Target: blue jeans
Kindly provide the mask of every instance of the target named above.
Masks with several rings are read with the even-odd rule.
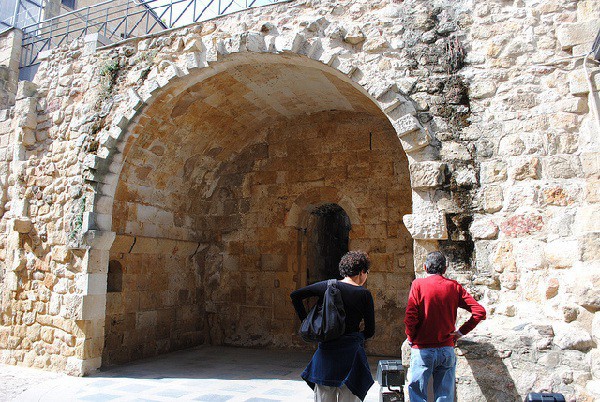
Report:
[[[410,382],[408,386],[410,402],[427,402],[427,387],[430,377],[433,376],[433,385],[435,400],[437,402],[454,402],[456,358],[453,346],[422,349],[411,348]]]

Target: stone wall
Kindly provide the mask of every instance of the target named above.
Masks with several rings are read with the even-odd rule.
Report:
[[[213,178],[207,175],[205,161],[190,148],[178,146],[189,141],[199,141],[195,130],[175,140],[170,132],[172,144],[178,144],[176,153],[171,152],[172,145],[157,146],[167,140],[161,133],[148,139],[149,129],[141,126],[143,149],[134,146],[121,173],[121,183],[117,189],[113,214],[113,228],[117,233],[190,238],[198,240],[198,286],[203,289],[207,326],[211,343],[241,346],[300,347],[301,342],[295,335],[298,323],[289,298],[291,291],[307,283],[307,216],[322,203],[340,203],[347,209],[352,227],[349,245],[350,249],[368,249],[374,262],[369,286],[374,290],[381,335],[369,345],[370,350],[379,354],[399,354],[401,321],[392,318],[403,310],[412,274],[409,234],[398,225],[403,214],[410,212],[410,192],[406,158],[399,148],[394,146],[396,139],[393,129],[387,122],[367,115],[327,112],[279,123],[260,130],[248,145],[219,168],[219,175]],[[164,119],[165,109],[155,108],[143,113],[153,125]],[[194,127],[201,127],[201,120],[187,122]],[[156,153],[169,155],[173,158],[155,158]],[[163,189],[150,195],[143,189]],[[184,178],[200,175],[192,183]],[[296,217],[291,211],[301,211]],[[202,116],[194,111],[191,116]]]
[[[439,248],[451,258],[448,275],[465,285],[486,307],[490,317],[459,345],[458,390],[460,400],[511,400],[533,391],[556,391],[582,402],[600,397],[598,237],[598,144],[598,63],[582,60],[600,26],[597,1],[519,1],[429,2],[413,0],[399,3],[300,1],[239,13],[209,22],[97,50],[78,42],[50,53],[36,76],[37,88],[23,85],[23,95],[6,116],[11,162],[6,178],[4,265],[0,335],[1,361],[56,369],[81,374],[100,366],[102,353],[119,349],[105,346],[115,330],[104,319],[115,311],[106,290],[109,261],[119,257],[139,271],[145,260],[120,250],[121,238],[147,238],[193,244],[198,248],[175,259],[179,272],[160,251],[155,257],[158,278],[168,273],[198,283],[168,287],[169,291],[189,290],[200,283],[195,313],[205,312],[201,327],[190,328],[194,341],[269,347],[299,347],[287,294],[303,282],[302,230],[311,210],[324,203],[338,203],[351,218],[350,248],[365,248],[375,259],[368,285],[376,300],[378,332],[369,350],[395,353],[401,344],[385,331],[401,331],[402,312],[411,276],[421,275],[424,253]],[[269,328],[258,325],[254,317],[268,317]]]
[[[21,46],[22,32],[18,29],[12,29],[4,32],[0,38],[0,109],[5,110],[10,106],[14,105],[17,88],[21,50]]]
[[[201,282],[197,277],[192,257],[199,245],[189,242],[177,242],[172,240],[126,236],[117,236],[111,250],[108,277],[110,283],[112,273],[118,276],[117,283],[108,287],[106,306],[105,336],[103,354],[103,365],[107,366],[122,363],[204,343],[204,325],[202,303],[204,290]]]

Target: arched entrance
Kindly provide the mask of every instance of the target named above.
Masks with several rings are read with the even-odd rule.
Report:
[[[121,290],[107,293],[106,325],[103,364],[115,364],[203,343],[243,346],[283,348],[302,347],[296,334],[297,322],[288,294],[308,281],[307,261],[320,258],[329,271],[346,249],[362,249],[370,253],[373,266],[368,285],[375,298],[379,336],[367,346],[373,354],[398,354],[400,349],[402,317],[406,291],[414,274],[412,267],[412,239],[402,225],[402,216],[411,213],[411,192],[407,160],[391,123],[377,105],[347,77],[317,62],[301,56],[244,54],[230,56],[209,71],[190,75],[165,87],[130,126],[112,211],[112,227],[117,236],[110,251],[110,261],[121,268]],[[324,241],[326,234],[340,239],[334,242]],[[316,246],[309,252],[307,244]]]
[[[349,233],[351,229],[351,224],[350,219],[344,210],[338,204],[323,204],[311,212],[307,227],[307,276],[306,281],[309,284],[328,279],[340,279],[338,265],[341,258],[348,250],[349,238]]]

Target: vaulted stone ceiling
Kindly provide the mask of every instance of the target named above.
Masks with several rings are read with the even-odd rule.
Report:
[[[190,76],[165,88],[157,100],[146,108],[133,131],[137,138],[127,151],[126,161],[121,175],[114,218],[131,216],[132,210],[123,210],[127,204],[141,203],[172,211],[190,210],[190,198],[206,198],[211,197],[219,178],[231,164],[244,164],[248,167],[234,167],[236,171],[249,171],[255,159],[266,157],[255,150],[247,148],[255,144],[266,143],[268,134],[272,139],[283,133],[269,133],[268,128],[299,120],[305,122],[322,113],[351,113],[345,116],[367,116],[371,128],[389,131],[391,126],[384,114],[349,78],[312,60],[289,56],[265,55],[244,55],[218,64],[216,68],[205,69],[200,76]],[[174,233],[166,237],[181,237],[182,233]],[[136,228],[130,228],[129,233],[137,232]],[[122,231],[125,224],[121,222]]]

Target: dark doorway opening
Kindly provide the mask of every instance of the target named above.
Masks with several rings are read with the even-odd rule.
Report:
[[[324,204],[314,210],[310,215],[307,228],[308,243],[307,256],[307,284],[334,278],[341,279],[338,268],[339,262],[344,254],[348,252],[349,234],[351,227],[351,223],[349,218],[345,211],[338,204]]]
[[[123,288],[122,283],[123,285],[123,268],[121,262],[114,260],[109,261],[109,265],[107,283],[107,292],[122,292]]]

